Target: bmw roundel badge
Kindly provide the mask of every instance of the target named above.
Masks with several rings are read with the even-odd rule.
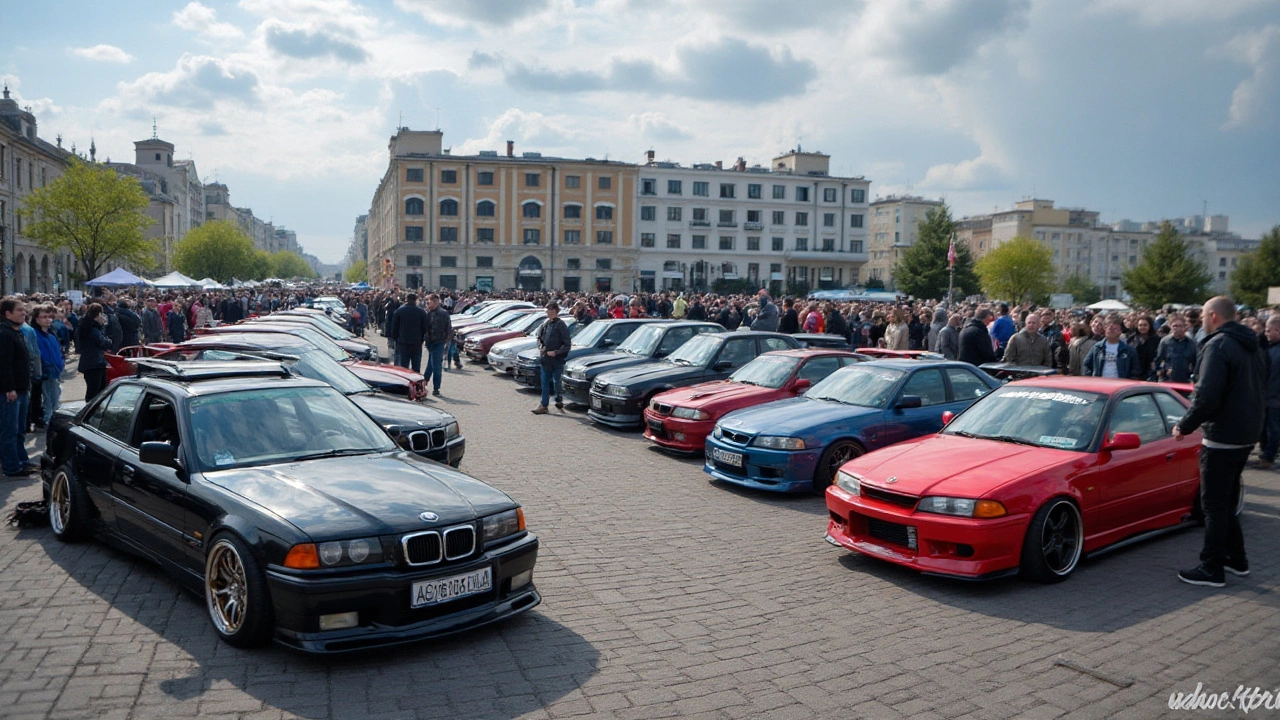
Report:
[[[433,522],[439,519],[439,516],[435,513],[429,511],[425,511],[419,514],[419,518],[425,522]]]

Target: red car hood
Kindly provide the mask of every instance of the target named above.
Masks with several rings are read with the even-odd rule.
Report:
[[[841,469],[859,475],[868,484],[894,492],[916,496],[937,495],[953,497],[981,498],[1007,483],[1020,479],[1048,466],[1080,460],[1080,453],[951,435],[931,435],[873,452],[845,464]]]
[[[791,393],[784,390],[767,388],[749,384],[725,381],[715,381],[688,387],[674,389],[656,396],[654,400],[672,405],[707,410],[723,410],[736,409],[787,397],[791,397]]]
[[[370,361],[347,361],[342,364],[363,377],[367,373],[374,373],[379,372],[400,377],[409,383],[423,380],[424,376],[409,369],[394,365],[377,363]]]

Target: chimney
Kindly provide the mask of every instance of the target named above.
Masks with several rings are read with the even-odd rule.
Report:
[[[741,172],[745,172],[746,168],[746,163],[744,158],[740,156],[737,160],[735,166],[735,170]]]
[[[514,157],[514,140],[507,140],[507,157]]]
[[[647,164],[652,165],[655,161],[655,151],[651,149],[646,152]]]
[[[722,161],[718,160],[715,163],[715,167],[718,169],[723,169],[723,165]]]

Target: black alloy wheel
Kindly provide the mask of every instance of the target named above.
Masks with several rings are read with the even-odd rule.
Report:
[[[840,467],[847,462],[863,455],[866,451],[858,442],[849,440],[841,440],[830,445],[820,458],[814,474],[813,485],[813,493],[820,494],[825,492],[826,488],[832,484]]]
[[[1040,583],[1054,583],[1063,581],[1075,570],[1082,556],[1084,535],[1081,515],[1074,503],[1064,498],[1055,498],[1040,508],[1029,524],[1022,551],[1021,569],[1024,575]]]

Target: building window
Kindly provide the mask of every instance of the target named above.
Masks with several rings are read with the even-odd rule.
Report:
[[[479,171],[477,174],[477,184],[483,186],[490,186],[494,185],[494,173],[491,171]]]
[[[457,267],[457,256],[440,256],[440,267]]]
[[[655,233],[641,233],[640,240],[641,238],[641,247],[646,248],[651,248],[655,247]]]
[[[613,208],[605,205],[599,205],[595,207],[595,220],[613,220]]]
[[[440,204],[439,214],[442,216],[458,216],[458,201],[451,199],[440,200]]]
[[[692,222],[697,223],[707,223],[707,208],[693,208],[692,213]]]
[[[422,255],[406,255],[406,266],[411,267],[420,267],[422,264]]]
[[[747,251],[760,251],[760,237],[756,236],[749,236],[747,239]]]
[[[732,225],[736,225],[735,216],[735,211],[731,210],[723,209],[719,211],[719,219],[718,224],[722,226]]]
[[[682,220],[682,207],[678,206],[669,206],[667,209],[667,220],[678,222]]]
[[[405,200],[405,215],[424,215],[424,201],[420,198],[409,198]]]
[[[476,256],[476,268],[492,268],[494,265],[494,258],[491,256]]]
[[[782,273],[782,263],[771,263],[770,266],[770,274],[777,273]]]
[[[420,168],[406,168],[406,182],[423,182],[423,170]]]
[[[693,184],[693,195],[698,196],[709,197],[709,182],[695,181]]]
[[[668,194],[675,195],[682,195],[682,181],[678,180],[668,180],[667,189]]]
[[[668,234],[667,239],[667,249],[680,249],[682,241],[680,234]]]
[[[610,190],[612,178],[609,176],[602,176],[598,178],[598,189],[603,190]]]
[[[736,185],[729,183],[721,183],[719,190],[719,197],[724,198],[728,198],[730,199],[735,197]]]
[[[420,226],[407,226],[405,229],[405,242],[422,242],[424,238],[424,228]]]
[[[761,210],[748,210],[746,214],[746,222],[751,223],[757,223],[761,222]]]
[[[823,223],[824,227],[835,227],[835,213],[824,213],[823,218]]]
[[[785,211],[772,211],[771,224],[777,226],[785,225]]]
[[[407,289],[415,290],[423,287],[423,277],[421,273],[410,273],[406,275],[406,283]]]
[[[640,209],[640,221],[656,221],[656,206],[642,206]]]
[[[581,219],[581,214],[582,206],[578,204],[566,204],[564,207],[564,212],[563,217],[566,219]]]
[[[569,245],[578,245],[581,241],[581,231],[577,230],[564,230],[564,244]]]
[[[603,230],[596,231],[596,244],[613,244],[613,231]]]
[[[825,252],[833,252],[835,249],[835,238],[822,238],[822,250]]]
[[[565,175],[565,188],[575,189],[580,188],[581,180],[580,176],[576,175]]]
[[[801,227],[808,226],[808,212],[796,212],[795,217],[795,225]]]
[[[1219,267],[1224,269],[1227,265],[1227,258],[1223,257],[1219,259]]]
[[[706,235],[692,235],[692,249],[697,250],[706,249]]]
[[[612,279],[608,277],[597,277],[595,283],[597,292],[605,293],[606,292],[611,292]]]
[[[719,250],[734,250],[735,238],[732,236],[720,236],[719,241]]]
[[[641,179],[641,195],[656,195],[656,179]]]
[[[773,199],[785,199],[785,185],[772,185],[772,195]]]
[[[528,228],[523,230],[523,244],[540,244],[540,229],[534,228]]]
[[[540,173],[525,173],[525,183],[526,187],[536,187],[540,186]]]
[[[612,265],[611,258],[596,258],[596,269],[601,270],[612,270]]]
[[[809,201],[809,188],[804,186],[798,186],[795,188],[796,200],[801,202],[805,202]]]
[[[527,202],[522,205],[522,217],[529,219],[533,219],[540,218],[541,214],[541,206],[535,202]]]
[[[762,199],[762,185],[758,184],[748,184],[748,199]]]
[[[449,274],[447,275],[443,274],[439,276],[440,282],[440,287],[444,289],[453,290],[457,289],[457,274]]]
[[[795,251],[808,251],[808,245],[807,238],[795,238]]]
[[[854,214],[850,216],[850,227],[855,228],[861,228],[865,226],[863,224],[864,220],[864,216],[861,214]]]
[[[491,217],[495,216],[496,206],[494,202],[489,200],[480,200],[476,206],[476,215],[479,217]]]
[[[823,198],[824,202],[836,202],[838,199],[837,194],[837,190],[834,188],[824,188],[823,191]]]
[[[441,170],[441,184],[457,184],[457,171],[451,169]]]
[[[852,189],[850,199],[851,203],[865,203],[865,189]]]
[[[573,270],[577,270],[581,269],[581,260],[578,258],[570,258],[566,260],[566,269]]]
[[[458,242],[458,228],[455,226],[445,226],[439,228],[439,241],[442,243],[454,243]]]
[[[563,279],[565,292],[575,293],[580,292],[581,284],[581,277],[565,277]]]
[[[771,247],[772,251],[776,252],[780,252],[784,250],[784,237],[772,237],[771,242]]]
[[[494,228],[477,228],[476,235],[476,239],[478,243],[494,243]]]

